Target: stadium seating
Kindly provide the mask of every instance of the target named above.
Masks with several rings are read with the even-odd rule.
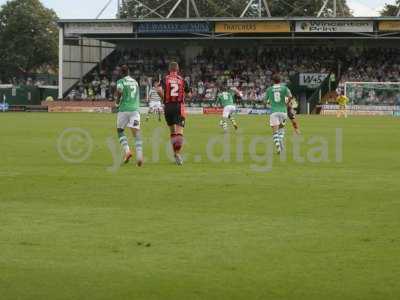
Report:
[[[344,63],[347,67],[344,71],[341,82],[349,81],[372,82],[396,82],[400,81],[400,49],[375,48],[377,49],[351,49],[343,59]]]
[[[91,99],[96,100],[108,99],[112,101],[119,72],[119,65],[126,64],[131,68],[132,75],[139,81],[143,100],[153,80],[158,80],[165,72],[170,61],[174,60],[180,63],[186,80],[190,83],[193,93],[193,102],[208,102],[214,100],[218,84],[223,82],[240,89],[243,95],[242,102],[257,102],[262,101],[265,89],[271,84],[271,77],[273,73],[280,72],[285,82],[289,83],[299,73],[318,73],[341,72],[339,79],[342,83],[346,81],[400,81],[400,49],[358,49],[318,47],[288,48],[264,48],[259,49],[226,49],[204,48],[202,52],[190,61],[185,60],[184,55],[179,50],[157,49],[118,49],[95,70],[86,76],[82,83],[78,84],[69,94],[67,98],[72,99]]]

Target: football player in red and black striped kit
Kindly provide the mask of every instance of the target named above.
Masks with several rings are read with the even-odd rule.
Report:
[[[170,129],[171,138],[171,142],[173,149],[175,158],[177,165],[183,165],[183,160],[181,155],[184,139],[183,133],[184,131],[186,117],[185,106],[185,97],[190,94],[190,89],[187,83],[179,74],[179,65],[175,62],[171,62],[169,66],[169,74],[164,77],[158,90],[159,95],[163,99],[165,107],[164,110],[166,122]]]

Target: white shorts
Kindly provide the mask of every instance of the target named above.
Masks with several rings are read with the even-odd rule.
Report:
[[[149,103],[149,107],[150,111],[162,110],[163,107],[160,101],[152,101]]]
[[[225,106],[223,112],[223,118],[229,118],[231,114],[232,114],[236,112],[236,106],[232,105],[227,105],[229,106]]]
[[[136,112],[119,112],[117,116],[117,128],[120,129],[124,129],[127,127],[129,128],[140,129],[140,116],[139,112],[135,111]]]
[[[277,113],[272,113],[270,116],[270,126],[276,126],[285,125],[286,121],[287,121],[288,117],[287,113],[279,112],[275,112]]]

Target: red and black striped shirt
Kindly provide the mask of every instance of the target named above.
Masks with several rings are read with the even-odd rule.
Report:
[[[163,81],[162,80],[162,85],[164,93],[164,102],[167,103],[175,102],[184,103],[185,101],[185,95],[190,91],[187,83],[179,74],[175,72],[171,72],[170,74],[166,75]]]

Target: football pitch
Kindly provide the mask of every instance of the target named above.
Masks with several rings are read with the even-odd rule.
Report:
[[[187,156],[184,166],[178,167],[168,159],[168,135],[164,124],[154,119],[142,124],[147,162],[142,169],[132,163],[121,167],[119,163],[119,147],[115,129],[115,114],[19,114],[0,114],[0,299],[186,299],[400,299],[400,119],[385,117],[357,117],[346,119],[319,116],[301,117],[302,138],[293,138],[291,127],[287,128],[287,151],[283,159],[270,151],[271,135],[265,117],[238,116],[240,131],[222,135],[218,116],[190,116],[185,133],[187,144],[184,150]]]

